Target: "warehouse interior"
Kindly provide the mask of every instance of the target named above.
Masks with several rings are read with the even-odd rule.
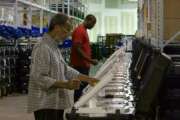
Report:
[[[88,14],[93,14],[96,18],[96,23],[92,29],[87,30],[91,51],[91,58],[97,60],[97,64],[91,64],[88,76],[99,80],[94,86],[88,85],[83,89],[83,93],[79,100],[75,102],[72,106],[63,111],[64,120],[180,120],[180,30],[180,0],[0,0],[0,120],[36,120],[33,113],[27,113],[29,89],[30,74],[33,56],[32,55],[33,47],[37,44],[42,41],[44,35],[48,34],[50,21],[55,14],[62,13],[71,18],[72,26],[72,31],[82,24]],[[62,42],[64,43],[59,43],[58,48],[61,52],[63,58],[67,65],[71,66],[71,55],[73,46],[72,33]]]

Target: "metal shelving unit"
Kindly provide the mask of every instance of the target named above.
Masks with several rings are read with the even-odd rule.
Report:
[[[1,0],[0,2],[0,6],[10,7],[14,9],[14,13],[13,18],[14,24],[16,27],[20,26],[20,19],[19,12],[23,12],[24,7],[26,9],[26,13],[28,17],[28,24],[26,27],[30,28],[32,25],[32,16],[33,12],[39,12],[40,30],[42,33],[43,23],[43,19],[45,15],[49,15],[48,16],[50,20],[51,15],[60,12],[64,13],[71,17],[73,19],[73,23],[74,25],[78,24],[82,21],[87,10],[87,7],[81,2],[83,1],[77,0],[56,0],[56,1],[52,3],[53,2],[49,1],[46,2],[50,4],[48,5],[44,5],[44,2],[43,5],[38,5],[40,4],[35,3],[31,0]],[[46,13],[48,14],[45,14]]]
[[[73,18],[74,21],[73,21],[75,25],[81,23],[84,18],[87,11],[87,6],[80,0],[57,0],[57,1],[50,3],[50,9],[55,10],[59,12],[65,13],[66,14],[72,18]]]
[[[41,34],[43,30],[43,24],[44,20],[43,22],[44,13],[46,12],[50,15],[51,14],[55,14],[59,12],[55,11],[49,9],[45,7],[29,1],[21,0],[3,0],[0,2],[0,6],[11,7],[14,11],[12,12],[14,12],[12,16],[13,16],[14,26],[17,27],[22,26],[20,22],[21,20],[20,13],[25,12],[23,13],[27,14],[28,18],[26,19],[28,19],[27,26],[24,27],[31,28],[32,24],[32,12],[36,11],[36,12],[38,11],[39,12],[40,26],[39,25]],[[27,10],[24,10],[25,9]]]
[[[141,37],[143,37],[147,40],[150,40],[151,44],[159,48],[163,49],[163,47],[167,41],[172,41],[172,39],[173,37],[175,41],[174,35],[175,37],[178,33],[179,31],[177,26],[176,28],[175,26],[174,31],[170,31],[172,35],[167,37],[168,36],[164,34],[168,34],[167,29],[171,29],[172,30],[172,28],[167,28],[170,27],[166,21],[168,20],[166,18],[169,13],[170,15],[169,11],[176,11],[177,8],[171,9],[165,8],[165,6],[168,6],[168,2],[163,0],[139,0],[138,3],[138,17],[139,21],[138,25],[138,29],[141,33]],[[175,19],[179,19],[177,15],[177,18],[173,18],[172,16],[171,20]],[[169,1],[169,4],[172,4],[173,2],[174,1]],[[179,4],[178,2],[177,4]],[[169,10],[166,10],[167,9]]]
[[[146,38],[144,39],[150,40],[151,44],[157,47],[159,47],[163,46],[163,41],[164,43],[163,36],[163,28],[164,24],[163,17],[164,19],[163,8],[163,1],[161,0],[139,0],[138,4],[139,8],[138,15],[139,13],[139,30],[143,32],[145,32],[141,34]]]
[[[50,7],[52,1],[51,0],[43,0],[36,1],[37,3],[36,4],[34,0],[1,0],[0,3],[0,22],[1,28],[0,35],[0,39],[4,40],[4,42],[14,41],[12,44],[12,48],[17,48],[18,50],[17,61],[19,62],[15,63],[14,63],[16,70],[17,68],[16,72],[12,72],[15,77],[11,79],[9,76],[9,72],[4,73],[5,76],[6,74],[6,78],[1,78],[1,68],[6,68],[6,64],[4,64],[0,65],[0,97],[2,97],[6,95],[11,93],[11,91],[16,92],[18,91],[23,93],[28,91],[27,90],[28,83],[29,77],[29,67],[31,52],[33,44],[37,42],[41,37],[43,33],[47,32],[47,25],[52,15],[56,14],[60,11],[58,9],[52,10]],[[64,7],[63,13],[64,13],[70,16],[73,20],[73,24],[75,25],[81,22],[83,18],[77,16],[70,10],[76,10],[74,9],[82,10],[83,14],[84,14],[83,10],[80,8],[84,6],[83,5],[80,1],[75,1],[72,4],[72,0],[63,0],[63,4],[65,4],[67,8],[65,13],[65,8]],[[70,51],[68,46],[68,48],[62,48],[62,54],[64,55],[64,59],[68,62],[69,56],[68,57]],[[4,60],[0,54],[0,61]],[[8,48],[7,45],[4,45],[3,48]],[[0,53],[2,53],[2,46],[0,49]],[[22,71],[27,71],[23,74]],[[14,71],[13,70],[7,69],[10,71]],[[48,3],[46,4],[45,5],[45,1]],[[58,1],[62,1],[60,0],[55,0]],[[9,59],[8,57],[7,62]],[[42,4],[39,3],[42,2]],[[10,52],[12,51],[11,49]]]

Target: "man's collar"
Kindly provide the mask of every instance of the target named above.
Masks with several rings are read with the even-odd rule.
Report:
[[[50,35],[46,33],[44,36],[44,39],[46,42],[54,47],[58,47],[58,45],[59,43],[53,39]]]

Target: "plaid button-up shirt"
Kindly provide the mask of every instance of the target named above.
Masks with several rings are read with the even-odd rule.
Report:
[[[30,68],[30,77],[29,86],[28,91],[29,89],[28,98],[28,112],[31,112],[42,109],[65,109],[71,107],[72,107],[74,99],[73,100],[73,95],[74,91],[72,90],[56,88],[51,87],[57,80],[61,80],[63,81],[70,80],[75,77],[79,76],[79,72],[78,72],[66,64],[61,54],[61,52],[59,48],[58,47],[58,43],[54,40],[47,34],[45,34],[41,41],[34,46],[32,53],[32,59]]]

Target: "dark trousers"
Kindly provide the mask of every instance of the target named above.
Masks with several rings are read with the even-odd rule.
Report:
[[[82,92],[84,88],[89,84],[85,82],[81,82],[80,87],[78,90],[75,90],[74,95],[74,102],[78,101],[78,99],[82,96]],[[89,68],[73,67],[75,68],[73,69],[75,69],[81,73],[87,75],[89,75]]]
[[[64,110],[60,110],[48,109],[41,109],[43,110],[39,110],[34,112],[35,120],[63,120],[63,116]]]

